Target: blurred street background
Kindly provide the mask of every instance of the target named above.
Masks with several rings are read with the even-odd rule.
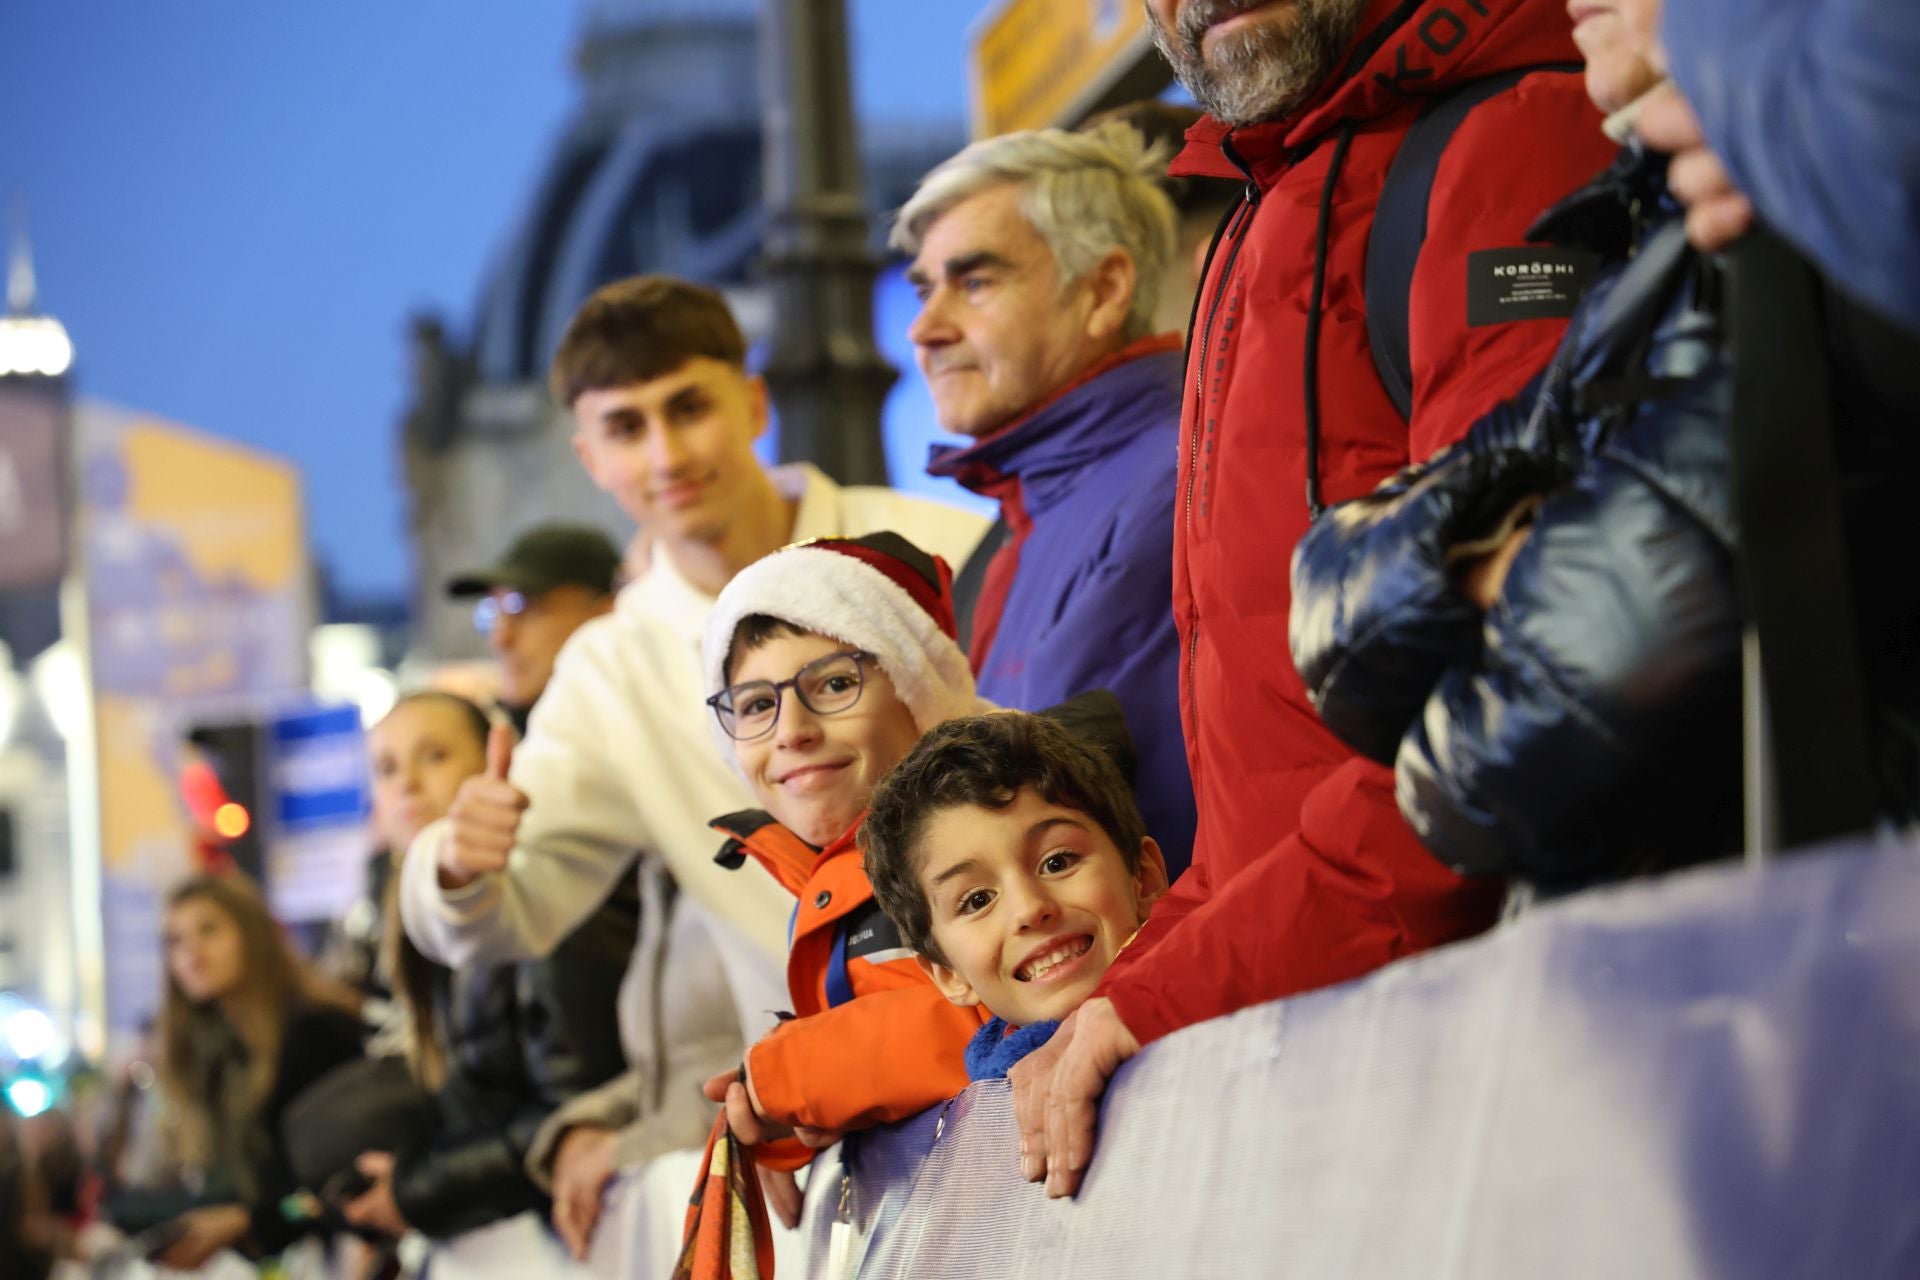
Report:
[[[923,469],[938,429],[905,332],[917,306],[900,264],[882,253],[886,219],[933,165],[979,134],[1080,119],[1113,102],[1168,90],[1136,6],[1105,0],[845,0],[588,0],[475,8],[452,0],[336,6],[18,2],[0,6],[0,164],[8,290],[0,351],[0,1067],[25,1112],[55,1104],[68,1074],[139,1038],[159,993],[160,896],[188,870],[231,862],[262,878],[275,913],[310,941],[354,899],[366,853],[362,727],[429,674],[487,690],[486,644],[443,584],[543,519],[585,519],[625,546],[633,527],[573,462],[566,418],[545,392],[544,369],[566,319],[597,285],[655,269],[717,285],[742,321],[777,402],[764,457],[811,460],[843,481],[885,482],[984,511],[989,504]]]

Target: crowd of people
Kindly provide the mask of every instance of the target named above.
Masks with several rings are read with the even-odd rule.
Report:
[[[1071,1197],[1095,1156],[1099,1102],[1119,1066],[1153,1040],[1237,1009],[1345,981],[1491,927],[1504,904],[1683,866],[1742,848],[1742,632],[1799,654],[1768,608],[1786,581],[1851,582],[1822,625],[1859,701],[1825,708],[1821,750],[1853,731],[1864,801],[1797,835],[1905,824],[1913,813],[1920,586],[1882,564],[1912,532],[1898,485],[1920,403],[1920,114],[1910,109],[1920,21],[1858,0],[1494,0],[1460,6],[1389,0],[1146,0],[1154,41],[1203,110],[1171,127],[1161,105],[974,143],[928,174],[891,229],[921,303],[909,335],[945,430],[928,468],[998,502],[999,520],[757,459],[769,394],[719,293],[663,274],[607,284],[573,317],[550,368],[581,465],[644,534],[631,556],[569,524],[528,530],[495,564],[453,580],[500,660],[497,708],[439,689],[407,694],[369,734],[375,843],[368,889],[323,972],[294,954],[253,890],[230,874],[191,881],[166,904],[166,990],[153,1048],[173,1199],[123,1198],[138,1250],[170,1267],[277,1251],[303,1235],[358,1240],[364,1274],[395,1266],[400,1239],[517,1250],[559,1275],[589,1254],[614,1179],[672,1163],[701,1204],[677,1263],[699,1276],[736,1235],[770,1248],[766,1214],[795,1226],[818,1151],[1001,1076],[1011,1082],[1024,1177]],[[1831,530],[1802,514],[1793,487],[1827,478],[1839,498]],[[1785,569],[1762,562],[1778,526],[1807,533]],[[1777,329],[1801,337],[1791,359],[1759,358]]]

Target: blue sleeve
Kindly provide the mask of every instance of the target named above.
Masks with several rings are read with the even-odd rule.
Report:
[[[1092,570],[1067,593],[1058,614],[1033,633],[1014,697],[1006,681],[997,681],[991,659],[979,685],[984,698],[1037,711],[1091,690],[1106,689],[1121,703],[1137,755],[1136,797],[1149,834],[1161,845],[1172,877],[1189,866],[1197,818],[1179,709],[1180,643],[1172,612],[1172,537],[1175,491],[1169,467],[1140,470],[1131,488],[1110,494],[1111,514],[1105,527],[1089,534],[1102,540]],[[1009,635],[1004,629],[994,651],[997,658]]]
[[[1060,639],[1046,648],[1050,666],[1042,683],[1053,682],[1060,696],[1044,700],[1048,704],[1087,689],[1107,689],[1121,702],[1139,760],[1135,792],[1148,833],[1160,844],[1173,877],[1189,866],[1197,818],[1179,709],[1180,641],[1171,610],[1171,499],[1163,530],[1155,518],[1122,520],[1108,558],[1076,594],[1050,633]]]
[[[1920,8],[1910,0],[1675,0],[1664,7],[1664,37],[1674,78],[1698,114],[1708,140],[1765,221],[1809,256],[1835,284],[1905,328],[1920,332]]]

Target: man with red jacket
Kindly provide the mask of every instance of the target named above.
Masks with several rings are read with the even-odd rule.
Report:
[[[1526,245],[1524,229],[1540,211],[1605,165],[1612,152],[1582,86],[1568,20],[1557,0],[1146,0],[1156,42],[1208,115],[1191,130],[1173,173],[1238,178],[1247,192],[1216,243],[1191,334],[1178,476],[1173,605],[1182,643],[1181,712],[1199,815],[1193,864],[1061,1034],[1013,1072],[1026,1177],[1071,1195],[1091,1158],[1097,1104],[1114,1069],[1142,1045],[1181,1027],[1260,1002],[1355,978],[1403,956],[1485,929],[1498,909],[1499,885],[1466,881],[1432,858],[1405,826],[1394,803],[1392,773],[1349,752],[1318,722],[1288,657],[1289,555],[1314,516],[1450,442],[1545,365],[1561,335],[1571,298],[1522,286],[1542,272],[1579,269]],[[1378,375],[1366,317],[1369,229],[1396,153],[1422,111],[1471,85],[1527,69],[1465,113],[1441,153],[1426,203],[1425,234],[1404,300],[1412,407],[1404,418]]]

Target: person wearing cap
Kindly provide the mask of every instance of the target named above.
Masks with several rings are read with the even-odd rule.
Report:
[[[546,687],[561,648],[582,624],[611,610],[621,560],[618,550],[601,530],[582,525],[549,522],[524,531],[494,564],[458,575],[447,583],[447,593],[453,598],[476,597],[475,627],[485,638],[498,663],[501,681],[500,706],[523,736],[531,709]]]
[[[760,864],[798,898],[786,971],[794,1013],[750,1048],[743,1071],[722,1072],[707,1083],[707,1096],[724,1103],[736,1138],[760,1144],[798,1131],[804,1144],[762,1148],[755,1155],[767,1168],[796,1168],[838,1133],[908,1117],[966,1088],[965,1046],[988,1016],[982,1008],[955,1006],[936,988],[874,896],[855,837],[875,787],[925,731],[949,719],[993,709],[976,694],[972,674],[956,642],[949,567],[893,533],[819,540],[783,549],[744,570],[722,592],[707,626],[702,656],[714,749],[748,784],[762,809],[727,814],[711,824],[727,838],[718,861],[736,867]]]

